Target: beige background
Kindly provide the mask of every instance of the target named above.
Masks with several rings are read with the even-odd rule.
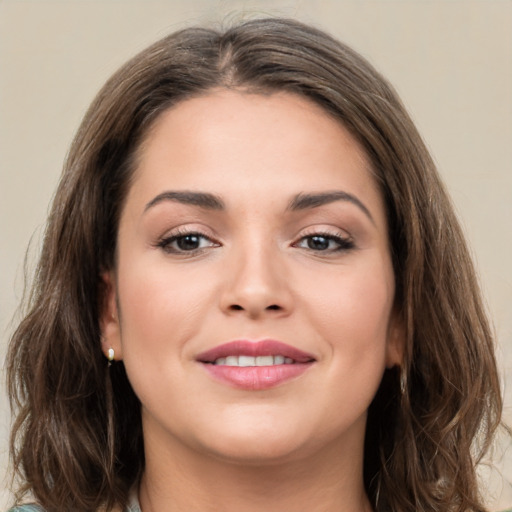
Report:
[[[499,354],[507,400],[505,417],[512,422],[512,1],[472,0],[237,1],[189,0],[172,1],[110,0],[14,1],[0,0],[0,357],[4,353],[14,313],[22,293],[24,277],[23,262],[27,244],[32,240],[29,268],[35,259],[47,210],[68,145],[88,104],[104,81],[123,61],[156,39],[176,29],[194,23],[218,22],[255,14],[276,14],[295,17],[315,24],[354,46],[394,83],[428,143],[452,195],[472,245],[499,341]],[[6,507],[8,496],[1,478],[5,472],[9,414],[2,382],[0,401],[0,510]],[[492,483],[488,493],[495,510],[512,504],[511,486],[497,477],[496,470],[489,471]],[[509,482],[512,478],[512,450],[504,457],[496,457],[494,464]]]

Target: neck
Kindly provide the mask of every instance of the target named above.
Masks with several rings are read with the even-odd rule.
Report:
[[[338,512],[342,510],[348,512],[368,512],[372,510],[364,489],[362,473],[362,442],[358,458],[354,456],[353,446],[344,453],[341,446],[329,446],[304,458],[261,464],[243,464],[222,460],[182,447],[174,446],[167,457],[160,446],[151,447],[151,443],[146,443],[146,466],[139,490],[140,503],[143,512],[188,512],[192,511],[257,512],[264,510],[268,512],[295,512],[307,510],[311,512]]]

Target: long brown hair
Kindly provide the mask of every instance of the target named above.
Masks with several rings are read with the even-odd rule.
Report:
[[[11,441],[11,456],[22,481],[18,498],[30,491],[46,509],[86,511],[126,504],[128,492],[137,482],[145,466],[139,405],[120,361],[109,368],[100,348],[98,316],[102,303],[101,270],[114,268],[119,215],[136,165],[137,149],[154,120],[171,105],[216,87],[235,88],[260,92],[287,91],[310,99],[346,126],[366,150],[386,203],[396,284],[396,305],[402,316],[406,335],[404,367],[387,372],[369,411],[364,464],[366,490],[376,511],[483,510],[476,482],[475,467],[499,422],[502,407],[494,353],[493,340],[464,238],[428,151],[392,87],[359,54],[320,31],[292,20],[261,19],[245,22],[224,32],[193,27],[168,36],[133,58],[108,81],[91,105],[73,142],[53,204],[27,313],[12,337],[8,357],[8,385],[15,418]]]

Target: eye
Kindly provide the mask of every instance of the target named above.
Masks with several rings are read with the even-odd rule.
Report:
[[[351,239],[331,234],[315,233],[301,238],[294,246],[312,251],[329,253],[349,250],[354,248],[354,244]]]
[[[204,234],[197,232],[179,232],[163,239],[156,245],[161,248],[166,252],[175,254],[194,253],[199,252],[210,247],[218,247],[219,245]]]

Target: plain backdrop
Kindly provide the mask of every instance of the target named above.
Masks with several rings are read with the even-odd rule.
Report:
[[[58,179],[66,151],[83,114],[98,89],[120,64],[150,43],[176,29],[193,24],[222,24],[258,15],[281,15],[297,18],[323,28],[361,52],[395,85],[431,150],[451,194],[472,247],[499,343],[498,351],[506,397],[505,419],[512,424],[512,4],[511,0],[317,0],[290,1],[146,0],[0,0],[0,354],[2,358],[15,321],[13,316],[21,298],[25,279],[24,261],[28,243],[32,245],[26,260],[28,277],[38,253],[48,206]],[[512,493],[508,483],[512,478],[512,450],[502,455],[509,442],[504,437],[491,468],[484,471],[491,484],[487,494],[494,510],[512,505]],[[0,511],[8,505],[7,481],[1,478],[6,471],[9,412],[2,375],[0,402]]]

